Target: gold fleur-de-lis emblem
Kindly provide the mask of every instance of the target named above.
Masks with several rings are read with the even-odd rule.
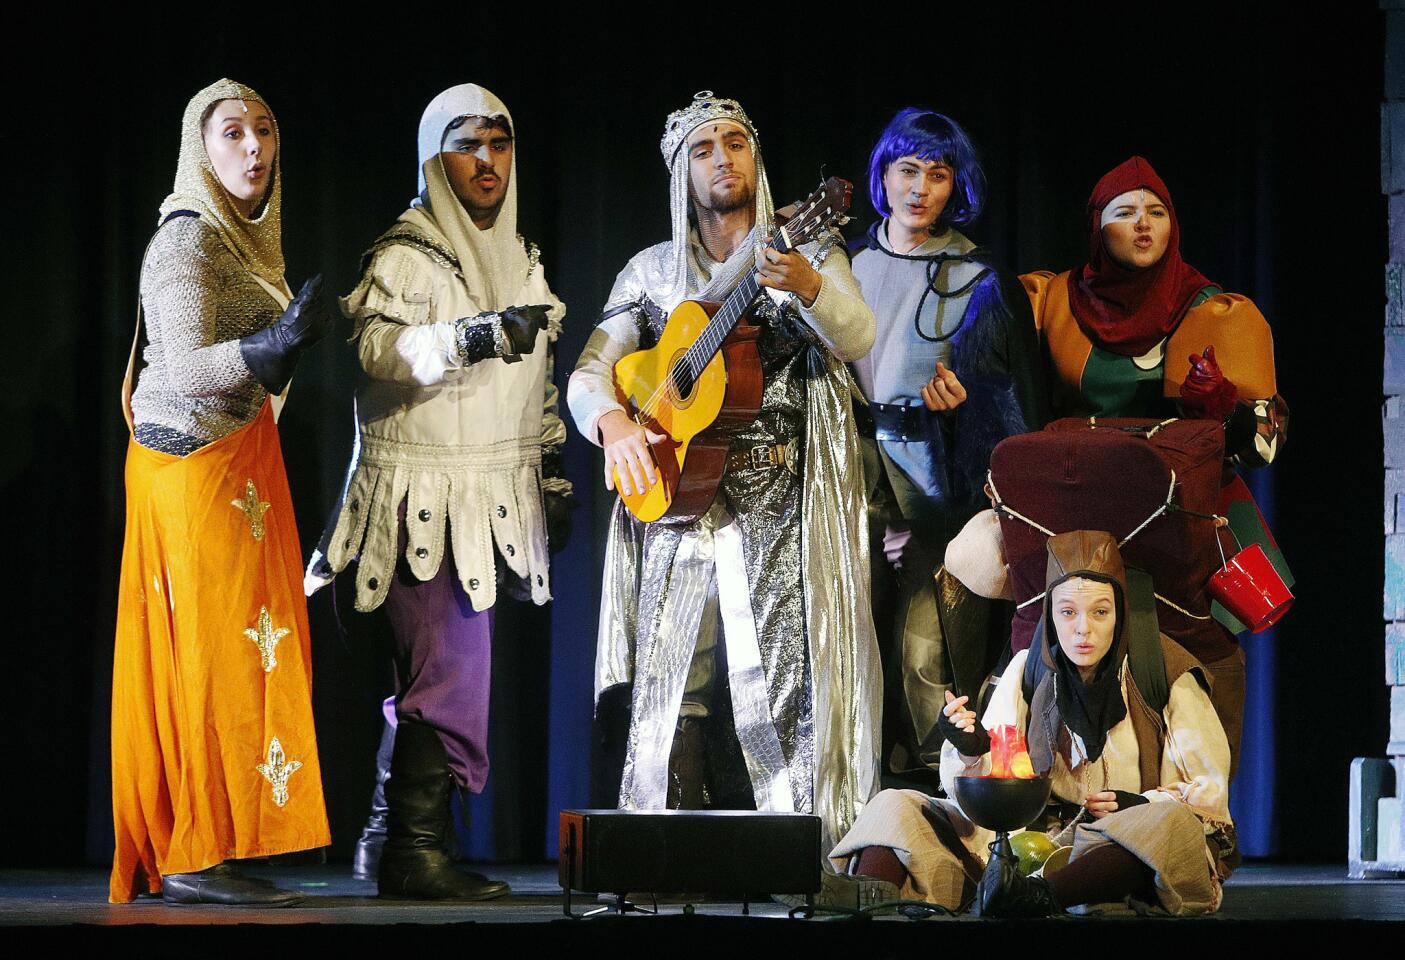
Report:
[[[257,628],[245,628],[243,634],[260,648],[263,672],[271,672],[278,664],[275,654],[276,647],[280,640],[291,632],[288,628],[274,628],[266,606],[261,606]]]
[[[266,761],[257,765],[257,771],[272,785],[272,799],[276,806],[282,807],[288,802],[288,780],[291,774],[301,768],[302,762],[297,760],[285,761],[285,754],[282,746],[277,737],[273,737],[269,746]]]
[[[261,541],[265,533],[264,515],[270,507],[270,502],[260,501],[256,487],[252,479],[246,479],[244,498],[232,500],[231,505],[246,514],[250,522],[252,536],[257,541]]]

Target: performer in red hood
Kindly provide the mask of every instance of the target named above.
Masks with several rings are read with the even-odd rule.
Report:
[[[1226,474],[1218,512],[1227,516],[1239,543],[1261,542],[1289,584],[1292,578],[1234,466],[1261,467],[1273,461],[1285,438],[1289,409],[1277,392],[1272,337],[1267,321],[1249,298],[1225,291],[1181,259],[1179,222],[1168,188],[1146,159],[1134,156],[1107,173],[1094,187],[1087,206],[1089,257],[1086,264],[1065,273],[1036,272],[1022,276],[1051,366],[1053,416],[1074,416],[1211,419],[1225,424]],[[1236,755],[1241,731],[1245,684],[1242,649],[1205,664],[1215,678],[1214,699]],[[1230,635],[1248,629],[1216,603],[1213,614]]]

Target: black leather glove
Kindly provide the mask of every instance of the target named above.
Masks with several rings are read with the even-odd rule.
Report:
[[[319,340],[334,325],[334,316],[323,290],[323,277],[319,274],[306,281],[299,292],[278,320],[268,327],[239,341],[241,355],[254,378],[271,393],[280,393],[287,386],[302,350]]]
[[[547,326],[547,305],[533,305],[521,307],[509,307],[500,313],[491,311],[455,321],[456,338],[461,358],[469,364],[500,357],[509,363],[520,360],[520,354],[529,354],[534,350],[537,334]]]
[[[990,751],[990,735],[978,722],[974,730],[969,732],[957,727],[944,712],[939,712],[937,719],[938,730],[943,738],[952,743],[959,753],[968,757],[978,757]]]
[[[501,312],[503,331],[512,346],[513,354],[531,354],[536,344],[537,334],[547,326],[549,306],[539,304],[535,305],[509,307]]]
[[[572,514],[578,505],[576,499],[569,494],[545,492],[542,496],[549,550],[553,555],[563,549],[569,541],[572,530]]]

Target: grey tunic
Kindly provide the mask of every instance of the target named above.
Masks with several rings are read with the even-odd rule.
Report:
[[[183,456],[252,422],[268,394],[252,376],[240,353],[238,339],[270,326],[283,311],[225,245],[214,230],[193,215],[173,218],[159,228],[144,259],[140,282],[146,341],[132,402],[136,439],[146,447]]]
[[[869,230],[868,246],[854,257],[854,274],[877,318],[875,346],[868,355],[852,364],[859,387],[868,402],[914,409],[921,430],[864,442],[869,488],[876,518],[892,527],[911,531],[897,575],[892,638],[885,644],[886,726],[892,739],[887,762],[896,773],[935,765],[941,738],[934,724],[953,679],[947,642],[960,643],[962,637],[944,637],[939,624],[933,577],[942,563],[948,541],[984,505],[982,487],[992,448],[1006,437],[1042,426],[1042,385],[1037,371],[1042,367],[1024,292],[966,237],[950,228],[903,255],[890,249],[884,220]],[[924,408],[920,390],[932,379],[938,361],[956,374],[967,391],[967,400],[953,412],[931,413]]]
[[[852,364],[856,380],[865,398],[875,403],[922,407],[921,389],[932,379],[937,361],[951,367],[952,337],[965,319],[974,282],[990,269],[980,261],[933,259],[942,256],[967,256],[976,246],[954,228],[933,237],[905,255],[892,254],[882,224],[875,233],[882,250],[863,250],[855,256],[852,270],[878,320],[874,348],[867,356]],[[930,499],[940,494],[933,480],[939,474],[929,443],[879,441],[885,471],[902,516],[909,521],[920,520],[930,511]],[[963,291],[946,297],[931,292],[934,285],[939,291]]]

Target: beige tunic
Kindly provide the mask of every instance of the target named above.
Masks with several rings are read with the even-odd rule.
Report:
[[[539,333],[535,349],[513,364],[496,358],[465,365],[458,356],[453,323],[458,318],[475,316],[488,309],[475,300],[470,284],[452,264],[406,244],[389,244],[376,251],[361,283],[344,304],[358,324],[354,340],[365,375],[357,390],[358,446],[326,549],[328,565],[337,572],[359,555],[355,608],[368,612],[384,601],[395,566],[399,503],[406,501],[407,564],[417,578],[430,580],[451,549],[461,584],[477,611],[493,606],[497,593],[495,553],[539,605],[549,601],[548,556],[542,501],[543,488],[569,493],[566,480],[541,481],[541,448],[564,444],[565,428],[557,412],[558,393],[552,379],[552,349],[565,309],[548,287],[539,263],[534,265],[513,303],[550,305],[550,327]]]

